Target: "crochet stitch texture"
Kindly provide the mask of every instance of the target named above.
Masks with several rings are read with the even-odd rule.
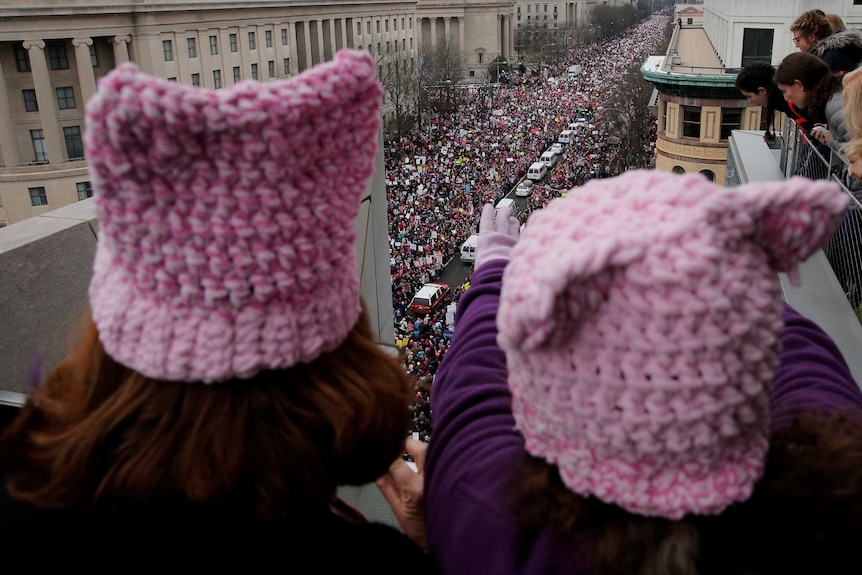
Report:
[[[374,169],[382,94],[372,57],[363,51],[341,50],[331,62],[322,63],[293,78],[265,83],[244,81],[217,91],[165,81],[143,74],[132,64],[123,64],[100,80],[98,93],[87,104],[85,143],[99,224],[99,240],[89,292],[92,314],[106,352],[115,360],[153,379],[213,382],[251,376],[264,369],[285,368],[314,359],[341,344],[358,319],[361,308],[355,246],[355,221],[365,186]]]
[[[797,264],[823,245],[839,224],[849,201],[836,184],[793,177],[787,181],[722,188],[697,175],[682,176],[654,171],[633,171],[612,179],[594,180],[531,215],[504,274],[498,322],[500,344],[506,352],[515,419],[530,453],[558,466],[564,484],[576,493],[601,499],[637,514],[678,519],[687,513],[716,514],[733,502],[747,499],[763,470],[769,430],[768,397],[780,347],[782,296],[776,271],[788,271],[795,279]]]

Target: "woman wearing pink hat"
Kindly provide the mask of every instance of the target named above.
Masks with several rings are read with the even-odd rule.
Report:
[[[375,573],[436,572],[420,547],[392,526],[371,523],[337,497],[339,485],[361,485],[379,478],[402,451],[410,420],[411,382],[395,358],[376,342],[360,293],[355,224],[366,182],[373,172],[383,93],[372,57],[363,51],[341,50],[334,59],[287,80],[262,83],[247,81],[216,91],[156,79],[126,63],[105,76],[87,107],[86,151],[100,233],[89,294],[90,310],[81,344],[49,373],[0,440],[0,538],[8,571],[20,557],[33,571],[52,564],[98,572],[194,569],[203,572],[274,569],[335,573],[350,570]],[[314,159],[322,149],[332,156],[325,172]]]
[[[802,179],[722,188],[699,176],[636,171],[582,185],[531,216],[519,239],[518,227],[507,214],[484,209],[471,289],[460,299],[452,343],[436,376],[431,397],[435,431],[422,461],[428,549],[444,573],[722,574],[861,573],[862,569],[854,542],[862,535],[862,392],[830,337],[783,302],[777,271],[798,280],[797,265],[825,243],[840,223],[849,201],[836,184]]]

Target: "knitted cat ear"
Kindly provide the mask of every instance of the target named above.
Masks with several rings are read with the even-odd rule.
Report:
[[[821,180],[811,180],[800,177],[793,177],[785,181],[747,184],[727,190],[741,198],[740,205],[756,219],[755,231],[752,237],[767,252],[769,265],[775,271],[787,272],[790,280],[796,286],[799,282],[798,265],[817,250],[823,248],[840,225],[850,200],[837,183]]]
[[[516,264],[507,269],[504,281],[512,286],[504,293],[508,314],[498,314],[501,342],[526,351],[552,349],[569,341],[585,322],[589,321],[607,300],[607,293],[615,275],[644,254],[643,244],[627,242],[625,238],[607,237],[575,245],[561,244],[538,258],[531,258],[529,265],[534,269],[526,273]],[[535,221],[533,227],[541,227],[541,221]]]

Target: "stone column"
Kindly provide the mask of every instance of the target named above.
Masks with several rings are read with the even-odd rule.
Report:
[[[323,29],[323,20],[319,18],[316,21],[317,44],[318,50],[317,49],[318,59],[316,63],[322,62],[326,60],[325,49],[325,39]]]
[[[86,37],[82,38],[73,38],[72,43],[74,47],[78,77],[83,101],[84,105],[96,91],[96,83],[91,59],[90,48],[93,44],[92,38]]]
[[[510,54],[509,48],[510,38],[510,27],[511,21],[510,16],[506,15],[502,17],[503,22],[502,37],[501,55],[508,61]]]
[[[432,17],[428,19],[430,23],[431,41],[431,46],[433,47],[437,45],[437,17]]]
[[[298,51],[296,32],[296,22],[288,22],[288,41],[290,64],[290,68],[289,73],[292,75],[299,70]]]
[[[444,18],[444,32],[446,41],[449,41],[451,37],[451,17],[448,16]],[[462,47],[458,47],[462,49]]]
[[[306,66],[304,68],[300,69],[300,71],[311,68],[313,65],[312,50],[310,34],[311,28],[308,24],[308,21],[304,21],[299,24],[303,27],[304,35],[305,59],[304,65]]]
[[[130,61],[128,46],[131,39],[129,35],[118,35],[113,38],[112,44],[115,62],[115,66],[121,63]]]
[[[422,18],[414,18],[414,28],[413,33],[416,44],[415,47],[416,52],[417,56],[422,46]]]
[[[341,20],[341,37],[342,41],[341,46],[343,48],[347,48],[351,47],[348,43],[348,27],[351,27],[351,32],[353,32],[352,28],[353,22],[351,19],[343,18]]]
[[[462,55],[466,57],[465,30],[464,32],[464,17],[458,17],[459,35],[459,50],[462,54]]]
[[[49,161],[51,163],[58,164],[63,162],[64,158],[59,127],[56,114],[56,96],[51,85],[46,54],[44,50],[46,43],[42,40],[28,40],[23,42],[24,49],[28,50],[39,108],[39,113]]]
[[[16,167],[20,162],[20,157],[17,146],[14,130],[11,121],[0,122],[0,152],[1,150],[5,167]],[[11,118],[12,116],[5,78],[2,68],[2,62],[0,62],[0,117],[5,118]]]

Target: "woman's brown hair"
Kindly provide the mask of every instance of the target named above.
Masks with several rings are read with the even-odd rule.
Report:
[[[808,101],[806,107],[806,117],[813,122],[826,122],[825,108],[827,103],[832,96],[841,86],[841,80],[832,75],[827,64],[820,58],[812,54],[804,52],[797,52],[786,56],[776,70],[774,78],[776,84],[792,85],[797,79],[808,93]]]
[[[592,497],[583,497],[565,488],[556,467],[528,455],[513,479],[513,508],[529,531],[536,533],[548,527],[562,534],[572,545],[573,555],[586,556],[601,575],[786,575],[792,573],[825,573],[846,575],[862,573],[857,544],[862,530],[862,423],[837,413],[831,416],[804,414],[772,436],[764,474],[748,500],[730,506],[719,515],[705,516],[689,515],[679,521],[636,515]]]
[[[53,370],[0,439],[0,451],[11,474],[8,486],[11,496],[43,508],[71,508],[83,511],[166,502],[185,502],[212,506],[227,505],[268,520],[327,506],[339,484],[363,484],[381,476],[401,453],[410,422],[408,407],[411,382],[395,358],[373,340],[365,308],[342,346],[310,363],[282,370],[263,371],[251,378],[210,385],[198,383],[154,381],[117,363],[105,353],[91,320],[81,344]]]

